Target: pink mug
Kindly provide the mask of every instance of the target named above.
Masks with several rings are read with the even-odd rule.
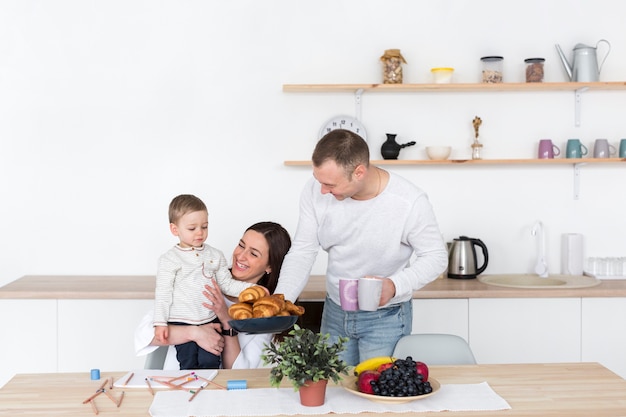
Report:
[[[542,139],[539,141],[538,154],[538,159],[552,159],[556,156],[560,155],[560,148],[554,144],[550,139]]]
[[[340,303],[341,307],[344,311],[355,311],[359,309],[358,304],[358,290],[359,278],[339,278]]]

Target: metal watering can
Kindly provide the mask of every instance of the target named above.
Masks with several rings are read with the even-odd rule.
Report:
[[[602,39],[597,42],[595,47],[590,46],[579,43],[573,48],[573,60],[571,65],[565,56],[558,43],[555,46],[570,80],[574,82],[590,82],[599,81],[599,75],[602,67],[611,49],[610,43],[606,40]],[[596,53],[597,47],[602,41],[608,45],[608,49],[599,67]]]

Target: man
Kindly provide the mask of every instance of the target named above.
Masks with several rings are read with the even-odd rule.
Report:
[[[299,222],[292,246],[283,263],[276,292],[285,294],[286,299],[295,299],[304,288],[320,247],[328,253],[326,280],[327,296],[325,301],[321,327],[321,333],[331,333],[331,342],[340,337],[350,338],[342,358],[352,366],[371,357],[391,355],[398,339],[412,331],[412,293],[433,280],[447,268],[447,251],[431,206],[425,193],[407,180],[370,164],[368,144],[358,135],[348,130],[332,130],[318,142],[312,156],[314,178],[308,181],[301,195]],[[360,277],[375,276],[384,280],[378,311],[343,311],[339,304],[339,279],[343,277]]]

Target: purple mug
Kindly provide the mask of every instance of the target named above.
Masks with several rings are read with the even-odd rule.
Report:
[[[341,308],[345,311],[355,311],[359,309],[358,300],[358,288],[359,278],[339,278],[339,286],[340,300]]]
[[[538,154],[538,159],[552,159],[556,156],[560,155],[560,148],[554,144],[550,139],[542,139],[539,141]]]

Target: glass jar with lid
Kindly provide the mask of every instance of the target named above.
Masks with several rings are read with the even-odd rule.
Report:
[[[545,58],[529,58],[524,60],[526,67],[525,74],[526,82],[530,83],[533,82],[543,82],[544,78],[544,66]]]
[[[380,59],[383,64],[383,84],[402,84],[403,82],[402,64],[406,62],[401,54],[399,49],[387,49]]]
[[[482,83],[503,83],[503,56],[485,56],[480,58],[483,67],[482,70]]]

